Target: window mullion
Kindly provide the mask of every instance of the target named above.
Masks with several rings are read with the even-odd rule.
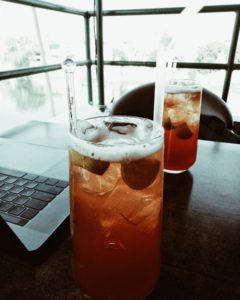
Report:
[[[237,12],[234,26],[233,31],[231,43],[229,52],[228,61],[228,67],[225,78],[223,88],[222,98],[226,101],[228,96],[230,85],[232,74],[232,72],[234,68],[234,62],[237,46],[238,39],[240,27],[240,13],[238,12]]]

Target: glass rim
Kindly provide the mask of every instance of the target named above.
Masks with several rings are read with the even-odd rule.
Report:
[[[110,115],[106,116],[96,116],[90,117],[83,119],[78,119],[77,122],[86,121],[94,119],[111,118],[129,118],[147,120],[154,124],[155,128],[157,128],[159,133],[152,137],[143,141],[139,141],[135,143],[131,143],[125,145],[128,146],[132,146],[143,145],[150,142],[154,141],[158,139],[163,139],[164,137],[164,130],[163,126],[159,124],[155,121],[148,118],[135,116],[129,115]],[[78,140],[79,142],[81,141],[84,143],[92,145],[108,147],[115,147],[121,145],[120,142],[118,145],[118,143],[114,145],[101,143],[102,142],[89,141],[85,139],[80,136],[78,136],[73,132],[72,132],[70,128],[68,131],[69,137]]]
[[[124,143],[121,139],[117,142],[117,138],[114,138],[112,143],[97,142],[87,141],[79,137],[75,134],[69,131],[69,149],[72,149],[84,156],[92,158],[94,157],[96,160],[116,162],[127,161],[131,161],[135,160],[142,159],[159,151],[163,149],[164,143],[164,131],[162,126],[155,122],[149,119],[145,118],[140,119],[150,120],[155,125],[157,130],[155,136],[149,138],[145,138],[139,141],[137,140],[133,140],[129,142]],[[124,123],[124,120],[122,117],[126,117],[129,119],[135,118],[138,119],[140,118],[135,116],[134,117],[130,116],[112,115],[114,116],[104,116],[89,118],[87,119],[105,118],[106,120],[115,119],[119,120],[121,117]]]
[[[165,92],[170,92],[168,93],[174,92],[172,93],[183,92],[200,92],[202,91],[202,87],[201,83],[197,80],[193,79],[187,79],[175,78],[177,79],[172,79],[166,83],[165,90]],[[183,85],[180,85],[180,83],[183,83]],[[170,89],[172,88],[173,90]]]

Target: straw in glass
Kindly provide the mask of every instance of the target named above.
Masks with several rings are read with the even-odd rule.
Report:
[[[160,44],[157,51],[156,68],[156,77],[155,86],[154,103],[154,107],[153,120],[162,125],[163,107],[164,100],[165,94],[165,87],[168,81],[169,81],[173,78],[176,67],[177,62],[173,52],[176,47],[174,44],[177,36],[180,36],[183,30],[182,25],[181,27],[182,22],[178,22],[180,26],[176,29],[175,36],[167,47],[167,49],[163,49]],[[181,18],[185,19],[181,21],[186,21],[186,17],[189,25],[190,18],[194,16],[194,14],[198,13],[203,6],[205,1],[197,1],[189,0],[188,4],[181,14]]]
[[[77,129],[77,123],[76,106],[75,97],[74,78],[74,73],[76,68],[76,64],[74,60],[73,59],[68,57],[64,60],[62,64],[62,68],[65,72],[66,76],[67,90],[68,103],[69,111],[70,131],[70,132],[75,133],[76,133]]]

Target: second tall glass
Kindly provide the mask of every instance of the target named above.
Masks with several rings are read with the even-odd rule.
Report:
[[[165,130],[164,139],[165,144],[164,155],[164,171],[171,173],[180,173],[185,171],[193,165],[196,159],[200,116],[202,92],[202,88],[198,82],[191,80],[173,80],[166,86],[165,91],[163,118],[163,126]]]

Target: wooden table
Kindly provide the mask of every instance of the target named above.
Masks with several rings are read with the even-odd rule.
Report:
[[[178,175],[165,174],[164,209],[162,270],[158,285],[148,300],[176,299],[207,300],[205,299],[230,300],[240,299],[240,145],[199,141],[198,159],[194,166],[188,172]],[[46,248],[42,257],[28,259],[5,253],[0,253],[0,300],[16,299],[67,300],[81,299],[80,292],[73,280],[71,274],[70,244],[69,227],[66,223]]]
[[[151,299],[161,299],[159,295],[164,294],[164,299],[240,299],[240,145],[199,141],[199,148],[197,161],[190,171],[182,174],[173,176],[168,174],[165,176],[163,246],[163,270],[158,289],[158,296]]]

